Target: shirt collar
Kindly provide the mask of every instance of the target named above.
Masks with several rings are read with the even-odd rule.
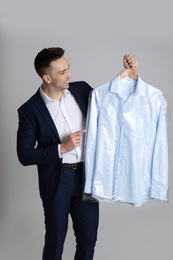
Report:
[[[117,93],[120,97],[124,98],[122,91],[122,87],[123,83],[125,86],[125,80],[127,80],[131,81],[131,83],[136,85],[134,93],[128,98],[130,99],[134,99],[139,96],[145,96],[145,82],[144,82],[139,75],[137,81],[129,77],[128,77],[124,79],[120,79],[120,73],[118,76],[111,81],[110,92],[115,93]]]
[[[46,105],[49,103],[54,102],[60,102],[58,100],[54,100],[52,99],[43,92],[42,87],[41,85],[40,87],[40,92],[41,96],[43,99]],[[61,100],[65,98],[67,94],[70,94],[70,91],[68,90],[63,90],[63,94]]]

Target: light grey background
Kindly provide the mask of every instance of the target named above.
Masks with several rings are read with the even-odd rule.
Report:
[[[169,176],[169,203],[154,202],[145,204],[139,208],[135,208],[129,205],[100,203],[100,226],[94,260],[112,259],[123,260],[173,260],[173,223],[172,146],[172,135],[173,61],[173,35],[172,0],[159,1],[155,0],[118,1],[112,0],[103,1],[97,0],[50,1],[40,0],[1,0],[0,17],[0,99],[0,123],[1,127],[0,134],[0,260],[37,260],[41,259],[44,231],[44,222],[41,201],[39,197],[36,167],[32,166],[24,167],[18,163],[16,152],[16,133],[18,125],[17,108],[35,93],[41,82],[34,70],[33,63],[34,58],[39,51],[45,47],[62,46],[66,51],[66,58],[71,65],[72,80],[86,80],[93,88],[115,77],[123,68],[123,57],[127,52],[136,56],[139,62],[138,74],[147,82],[162,90],[169,99],[170,103],[169,148],[170,165]],[[69,230],[65,245],[63,260],[73,260],[75,246],[74,237],[70,220],[69,222]]]

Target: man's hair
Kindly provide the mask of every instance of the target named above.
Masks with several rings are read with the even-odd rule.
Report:
[[[54,47],[50,48],[45,48],[39,52],[35,58],[34,63],[35,69],[39,76],[42,78],[45,73],[47,68],[49,68],[51,62],[55,60],[59,59],[63,56],[65,52],[62,48],[58,47]]]

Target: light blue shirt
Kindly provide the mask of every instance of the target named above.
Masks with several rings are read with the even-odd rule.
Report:
[[[101,201],[130,203],[135,206],[139,206],[143,203],[151,199],[156,199],[165,200],[167,195],[168,183],[168,162],[167,139],[167,134],[165,112],[165,104],[163,94],[161,91],[145,82],[139,76],[137,81],[129,77],[121,79],[119,75],[113,80],[98,87],[93,90],[90,96],[90,101],[88,111],[87,122],[85,162],[85,182],[84,193],[91,194],[93,198]]]

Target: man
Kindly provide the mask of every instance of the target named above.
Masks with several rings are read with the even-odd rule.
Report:
[[[45,226],[46,230],[43,254],[43,260],[62,260],[63,247],[66,235],[68,223],[68,215],[70,214],[72,218],[74,231],[77,245],[74,260],[93,260],[94,250],[97,237],[98,219],[98,203],[86,202],[82,200],[83,164],[83,149],[85,126],[85,121],[87,110],[89,92],[93,89],[85,82],[77,82],[69,83],[71,76],[69,69],[69,64],[64,57],[64,50],[60,48],[48,48],[41,51],[37,54],[34,64],[38,75],[42,78],[43,83],[36,93],[24,104],[18,109],[19,119],[19,126],[17,134],[17,150],[19,161],[24,165],[37,165],[38,169],[40,195],[42,199],[45,217]],[[137,65],[137,61],[134,56],[125,57],[126,66],[133,68]]]

